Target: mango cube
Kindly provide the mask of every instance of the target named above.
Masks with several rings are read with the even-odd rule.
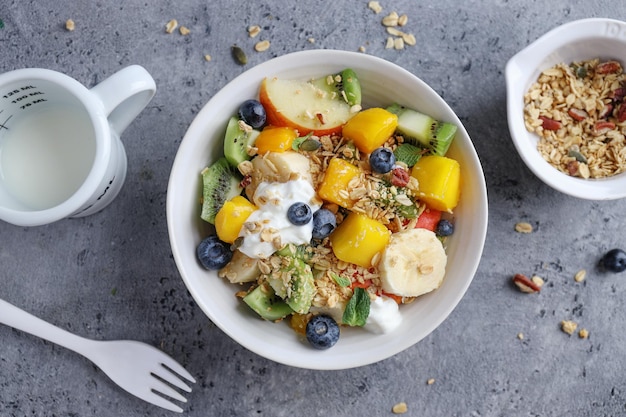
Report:
[[[215,228],[219,239],[227,243],[233,243],[237,238],[242,227],[246,220],[258,208],[243,196],[236,196],[230,200],[226,201],[215,217]]]
[[[330,236],[330,242],[334,253],[337,258],[345,262],[352,263],[367,268],[371,267],[374,256],[385,248],[389,241],[391,233],[384,224],[371,218],[364,214],[352,212],[347,217]]]
[[[447,157],[435,155],[428,155],[419,159],[412,169],[411,175],[417,179],[419,184],[418,198],[432,208],[438,210],[450,212],[458,204],[460,193],[460,164],[455,160]]]
[[[351,208],[355,202],[348,197],[341,195],[340,191],[344,191],[349,193],[349,184],[351,180],[361,174],[361,170],[347,161],[340,158],[332,158],[325,172],[325,175],[317,191],[320,198],[326,201],[332,202],[346,208]]]
[[[280,127],[268,126],[262,130],[255,140],[253,146],[257,148],[257,154],[262,155],[268,152],[284,152],[292,149],[292,145],[294,141],[298,136],[298,133],[293,129],[289,127]]]
[[[357,148],[362,152],[369,154],[377,148],[384,144],[395,131],[398,123],[398,116],[382,108],[369,108],[358,113],[349,120],[344,126],[342,132],[343,136],[353,141]]]

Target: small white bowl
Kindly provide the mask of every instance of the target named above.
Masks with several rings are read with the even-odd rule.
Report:
[[[247,71],[229,83],[208,102],[195,118],[184,137],[176,156],[169,181],[167,200],[167,219],[172,251],[181,276],[196,302],[209,318],[225,333],[251,351],[277,362],[301,368],[329,370],[351,368],[369,364],[385,359],[415,344],[437,328],[451,312],[464,295],[479,265],[487,230],[487,197],[483,171],[469,136],[453,110],[429,86],[409,72],[385,60],[359,53],[331,50],[315,50],[289,54],[270,60]],[[223,136],[228,118],[236,113],[241,101],[258,96],[258,89],[263,78],[276,76],[287,79],[306,79],[340,71],[347,67],[354,69],[361,80],[364,107],[385,106],[397,102],[458,125],[458,132],[449,152],[461,165],[463,182],[460,203],[455,210],[455,233],[449,240],[447,273],[443,285],[437,290],[401,307],[402,325],[389,334],[376,335],[359,328],[342,328],[340,340],[330,349],[323,351],[314,350],[285,323],[264,322],[234,295],[244,287],[230,284],[215,273],[202,268],[196,258],[196,245],[213,230],[199,218],[200,171],[223,153]],[[449,335],[451,342],[457,335]]]
[[[506,66],[507,107],[509,129],[514,144],[521,157],[534,174],[551,187],[563,193],[583,199],[594,200],[608,200],[626,197],[626,172],[611,177],[599,179],[584,179],[570,176],[559,171],[542,158],[537,148],[538,136],[527,131],[524,124],[524,107],[523,96],[537,79],[542,71],[560,63],[568,63],[598,58],[602,60],[617,59],[626,64],[626,23],[618,20],[599,18],[593,18],[574,21],[555,28],[535,41],[510,59]]]

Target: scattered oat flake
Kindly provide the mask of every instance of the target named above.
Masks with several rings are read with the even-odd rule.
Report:
[[[398,38],[394,39],[394,49],[399,50],[405,49],[404,48],[404,40],[401,38]]]
[[[363,46],[360,46],[358,49],[358,51],[364,53],[366,50],[367,49]]]
[[[578,333],[579,338],[583,339],[587,339],[589,335],[589,334],[588,330],[583,328]]]
[[[190,30],[185,26],[181,26],[179,30],[180,34],[184,36],[189,34],[190,32]]]
[[[254,49],[258,52],[262,52],[267,50],[270,46],[270,41],[268,40],[262,40],[264,41],[257,42],[254,47]]]
[[[390,36],[386,39],[385,49],[393,49],[394,45],[394,38]]]
[[[65,26],[66,30],[70,31],[74,31],[75,29],[75,23],[72,19],[68,19],[65,24]]]
[[[390,13],[382,19],[382,24],[387,27],[391,27],[399,25],[398,24],[399,15],[394,11]]]
[[[165,31],[166,33],[171,34],[175,30],[178,25],[178,23],[176,19],[172,19],[166,24]]]
[[[403,414],[407,412],[408,410],[407,404],[404,402],[399,402],[392,407],[392,412],[395,414]]]
[[[369,8],[377,14],[379,14],[383,9],[379,2],[377,1],[369,1],[368,4],[368,8]]]
[[[564,320],[562,321],[561,322],[561,327],[562,331],[570,335],[572,335],[576,329],[577,327],[577,323],[573,321],[569,320]]]
[[[415,36],[411,33],[406,33],[402,35],[402,38],[405,44],[412,46],[413,46],[416,44],[416,40]]]
[[[574,279],[577,282],[581,282],[585,280],[586,276],[586,270],[584,269],[582,269],[575,274]]]
[[[249,37],[253,38],[257,36],[261,31],[261,27],[257,25],[252,25],[248,27],[248,31]]]
[[[435,383],[435,379],[433,378],[431,378],[427,380],[427,385],[433,385]]]
[[[212,57],[210,56],[212,55],[206,54],[205,53],[204,58],[207,62],[210,61],[211,61]]]
[[[530,233],[533,231],[533,227],[530,223],[526,222],[517,222],[515,226],[515,231],[519,233]]]
[[[408,16],[405,14],[403,14],[399,16],[398,21],[398,26],[404,26],[406,25],[408,21]]]
[[[311,37],[309,39],[308,37],[308,42],[312,44],[315,43],[315,38]]]

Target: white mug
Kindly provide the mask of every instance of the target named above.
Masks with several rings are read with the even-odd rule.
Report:
[[[119,136],[148,104],[156,92],[156,85],[150,74],[142,66],[132,65],[119,71],[90,89],[67,75],[47,69],[31,68],[15,70],[0,75],[0,220],[20,226],[36,226],[50,223],[66,218],[87,216],[103,209],[118,195],[126,177],[127,161],[125,150]]]

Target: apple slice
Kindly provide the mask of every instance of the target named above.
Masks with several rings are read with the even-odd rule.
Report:
[[[287,80],[275,78],[265,78],[260,85],[259,100],[265,108],[267,115],[267,123],[271,125],[290,127],[297,130],[300,136],[312,133],[318,136],[334,134],[340,134],[343,125],[357,112],[351,111],[351,106],[342,97],[324,90],[310,82],[299,80]]]

